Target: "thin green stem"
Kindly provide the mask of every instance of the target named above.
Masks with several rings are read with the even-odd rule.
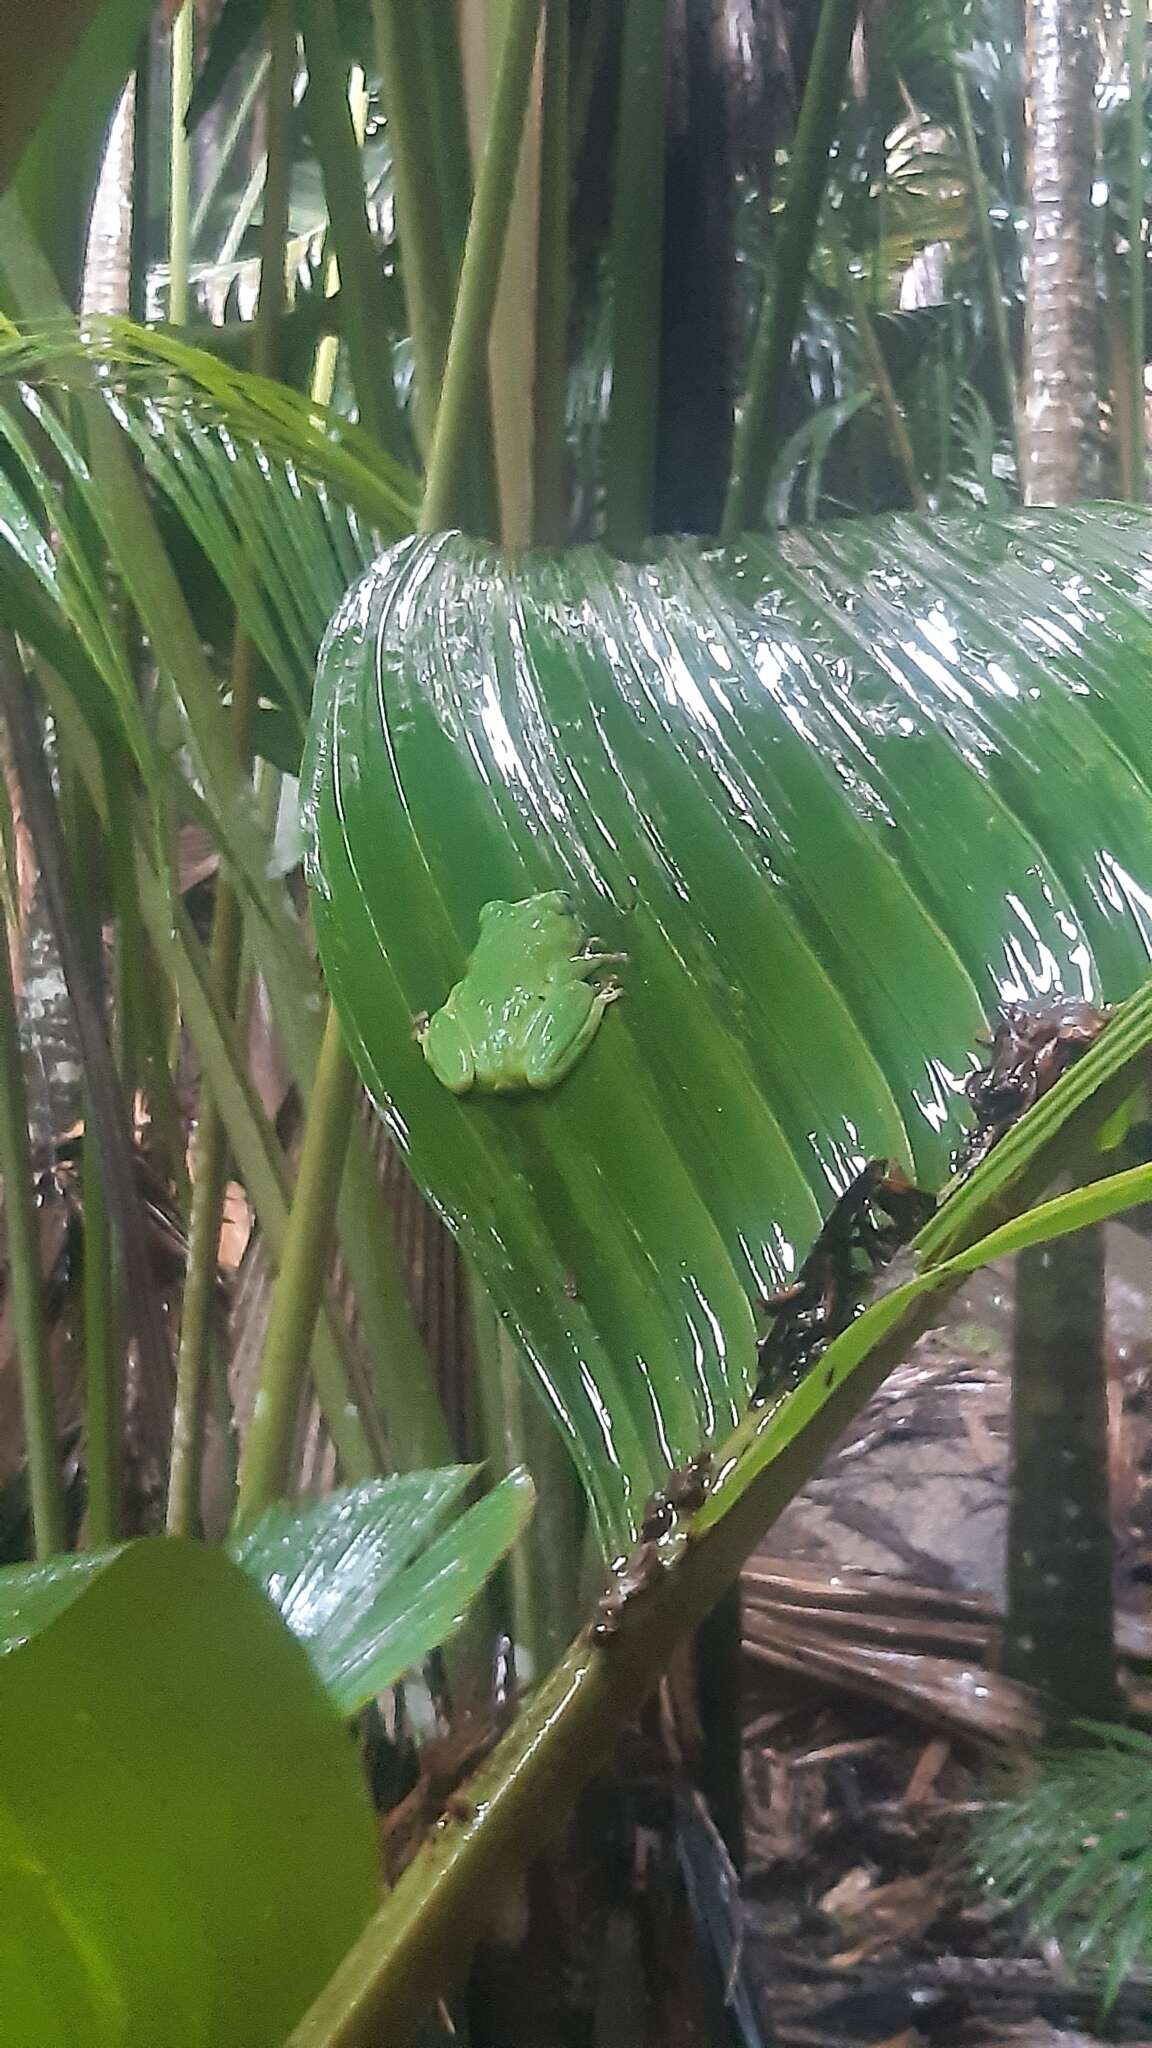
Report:
[[[409,33],[422,71],[424,103],[429,117],[433,160],[440,197],[443,242],[453,298],[468,227],[472,196],[471,167],[456,0],[428,0],[408,16]]]
[[[82,1181],[84,1354],[86,1421],[87,1536],[92,1549],[116,1543],[121,1532],[123,1440],[123,1359],[115,1288],[110,1283],[113,1267],[113,1250],[100,1156],[94,1135],[86,1131]]]
[[[169,205],[168,240],[169,286],[168,315],[173,326],[184,327],[188,322],[190,306],[189,285],[191,178],[191,156],[186,120],[193,80],[195,8],[192,0],[183,0],[171,28],[171,91],[169,157]],[[146,146],[146,138],[141,138],[141,146]]]
[[[754,340],[746,388],[735,435],[732,472],[721,531],[727,540],[760,521],[769,472],[777,449],[781,401],[786,382],[828,176],[830,155],[843,98],[858,0],[823,0],[792,152],[788,190],[779,237],[772,289],[765,296]]]
[[[72,920],[66,857],[54,793],[42,749],[30,685],[12,634],[0,631],[0,706],[9,732],[16,769],[75,1020],[114,1226],[123,1258],[126,1297],[123,1328],[130,1323],[138,1343],[143,1393],[158,1435],[166,1425],[172,1389],[171,1362],[159,1308],[135,1166],[128,1115],[109,1045],[102,1003],[91,973],[87,950]]]
[[[428,465],[427,482],[420,524],[425,532],[448,526],[456,517],[486,386],[487,341],[497,292],[529,98],[542,0],[508,0],[506,26],[494,89],[485,147],[461,270],[460,282]]]
[[[3,1182],[7,1259],[36,1555],[42,1558],[65,1548],[66,1533],[57,1434],[52,1391],[51,1362],[45,1313],[26,1096],[6,917],[0,917],[0,1176]]]
[[[414,36],[413,12],[404,0],[374,0],[373,15],[376,49],[382,80],[392,158],[406,306],[415,359],[417,436],[424,450],[430,446],[451,328],[455,277],[449,251],[442,203],[442,185],[437,176],[426,74]]]
[[[342,53],[333,0],[308,0],[304,37],[309,76],[306,106],[324,180],[325,197],[340,266],[343,327],[361,424],[392,454],[404,455],[405,434],[392,379],[389,323],[381,257],[374,244],[366,211],[361,160],[348,101],[348,68]]]
[[[188,1267],[181,1317],[166,1523],[170,1535],[194,1535],[198,1517],[208,1373],[218,1284],[219,1245],[229,1161],[225,1126],[208,1082],[203,1086],[195,1147]],[[261,266],[253,365],[258,376],[273,377],[278,369],[277,336],[286,297],[285,261],[291,168],[291,120],[296,62],[295,20],[291,0],[276,0],[271,10],[267,100],[267,166],[260,250]],[[233,1016],[238,1004],[243,940],[243,914],[238,894],[221,872],[212,932],[210,975],[216,1000],[224,1015]],[[246,775],[251,769],[251,727],[255,693],[255,650],[248,636],[238,628],[233,651],[231,721],[237,762]]]
[[[150,35],[146,30],[138,43],[133,90],[133,149],[132,166],[128,312],[133,321],[142,322],[146,316],[150,196],[150,154],[148,146],[152,95],[152,49]]]
[[[219,1279],[219,1246],[229,1155],[225,1126],[208,1080],[204,1079],[194,1146],[188,1264],[182,1303],[166,1521],[169,1535],[194,1535],[197,1529],[207,1373]],[[236,893],[222,881],[213,924],[210,976],[221,1011],[231,1017],[236,1005],[243,921]]]
[[[623,557],[638,554],[650,533],[655,469],[659,389],[668,48],[668,0],[628,0],[624,14],[617,152],[611,237],[612,295],[612,385],[606,447],[607,541]]]
[[[968,86],[958,52],[953,48],[950,56],[960,135],[966,163],[968,191],[984,283],[986,307],[994,339],[1007,420],[1019,469],[1020,433],[1018,399],[1011,338],[1009,330],[1003,282],[998,264],[992,225],[989,187],[983,168]]]
[[[313,1331],[323,1292],[343,1162],[343,1144],[355,1110],[357,1081],[334,1008],[330,1008],[312,1093],[281,1265],[272,1299],[256,1406],[240,1465],[237,1519],[246,1520],[289,1492],[292,1449],[306,1377],[307,1353],[304,1338]]]
[[[306,1349],[321,1298],[335,1210],[357,1100],[357,1081],[334,1008],[330,1006],[311,1093],[294,1197],[277,1285],[273,1296],[256,1411],[241,1463],[238,1515],[245,1518],[282,1494],[288,1485],[292,1443],[304,1381]],[[464,260],[421,522],[425,531],[446,524],[458,499],[464,456],[475,428],[474,403],[481,390],[488,329],[497,287],[534,56],[541,0],[512,0],[485,154]]]
[[[1146,259],[1144,234],[1145,171],[1144,166],[1145,124],[1145,52],[1148,0],[1129,0],[1128,43],[1129,92],[1128,128],[1129,284],[1129,398],[1131,458],[1131,496],[1140,503],[1145,498],[1146,400],[1144,379],[1146,347],[1145,326]]]
[[[568,119],[569,95],[569,19],[567,6],[551,6],[545,14],[541,128],[537,272],[533,463],[533,528],[537,545],[561,546],[568,533],[566,459],[568,299],[568,228],[570,165]]]
[[[837,264],[843,290],[851,308],[853,322],[871,381],[884,416],[894,457],[904,479],[905,486],[914,509],[921,512],[927,509],[927,499],[905,417],[898,400],[876,332],[864,283],[856,274],[837,227],[833,237]]]
[[[208,174],[191,218],[190,235],[193,245],[197,242],[229,170],[233,156],[260,94],[264,87],[270,61],[266,52],[257,61],[245,85],[228,126],[218,144],[214,144]]]

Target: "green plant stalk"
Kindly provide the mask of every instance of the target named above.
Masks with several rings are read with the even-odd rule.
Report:
[[[726,541],[760,522],[769,472],[777,447],[780,397],[785,386],[828,175],[829,158],[844,93],[848,63],[857,15],[857,0],[823,0],[793,147],[790,175],[776,257],[774,287],[765,297],[754,338],[746,388],[735,433],[732,473],[720,532]]]
[[[595,89],[608,45],[610,23],[613,12],[613,0],[589,0],[584,19],[583,29],[572,67],[572,85],[570,109],[571,150],[573,161],[579,157],[586,137]]]
[[[308,1006],[318,985],[315,964],[283,887],[274,888],[266,878],[264,842],[252,827],[250,786],[237,767],[228,723],[199,639],[117,426],[95,394],[80,392],[104,536],[119,562],[164,677],[170,678],[184,717],[195,765],[213,813],[223,853],[243,881],[249,942],[271,994],[294,1078],[306,1097],[316,1058],[321,1025]],[[366,1135],[355,1122],[350,1133],[346,1184],[355,1187],[341,1202],[342,1249],[370,1344],[372,1326],[393,1332],[393,1347],[378,1352],[389,1373],[390,1412],[404,1409],[401,1426],[390,1426],[390,1440],[442,1442],[444,1428],[426,1356],[403,1291]],[[188,933],[176,944],[168,892],[146,859],[136,863],[142,908],[156,955],[181,971],[180,1000],[187,1016],[195,1004],[199,1031],[207,1042],[215,1034],[218,1068],[209,1075],[215,1093],[228,1084],[234,1116],[229,1135],[258,1211],[262,1203],[251,1174],[259,1171],[265,1118],[238,1080],[237,1067],[194,960],[196,949]],[[59,317],[62,309],[53,279],[10,200],[0,200],[6,273],[26,319],[42,321]],[[363,1458],[364,1430],[343,1399],[325,1415],[346,1472],[373,1469]],[[269,1231],[277,1179],[265,1166],[263,1227]],[[52,702],[55,715],[69,720],[72,699],[62,690]],[[100,803],[100,775],[90,762],[86,771],[95,802]],[[370,1220],[358,1238],[351,1229],[357,1217]],[[427,1453],[414,1457],[416,1464],[447,1460]],[[323,1406],[327,1391],[318,1369],[317,1386]],[[376,1285],[390,1288],[386,1298],[373,1299]]]
[[[197,242],[222,186],[233,156],[265,83],[270,61],[268,53],[263,53],[258,59],[246,83],[229,124],[218,144],[214,144],[210,169],[191,218],[190,238],[193,245]]]
[[[373,242],[366,211],[361,162],[347,96],[347,67],[343,58],[333,0],[307,0],[304,37],[309,76],[307,107],[324,181],[325,197],[340,266],[343,327],[361,423],[383,449],[399,456],[405,448],[405,435],[391,374],[388,318],[381,260]]]
[[[197,956],[198,946],[182,911],[173,912],[166,887],[138,845],[137,868],[142,909],[154,947],[176,982],[185,1021],[224,1121],[227,1137],[275,1264],[283,1264],[287,1236],[289,1172],[285,1157],[247,1078],[235,1039],[232,1020],[222,1015],[214,1002],[208,968]],[[342,1350],[343,1326],[337,1307],[329,1301],[312,1343],[312,1369],[325,1422],[348,1480],[363,1478],[376,1469],[377,1461],[355,1409],[349,1405],[350,1365]]]
[[[423,99],[429,118],[435,174],[439,190],[443,238],[452,300],[466,238],[472,197],[471,167],[456,0],[432,0],[408,16],[408,32],[422,75]]]
[[[1128,27],[1129,109],[1128,118],[1129,250],[1129,395],[1132,498],[1142,503],[1145,497],[1146,440],[1144,375],[1146,350],[1145,323],[1145,285],[1146,259],[1143,229],[1145,193],[1144,149],[1145,135],[1144,89],[1147,0],[1130,0]]]
[[[953,47],[950,57],[961,141],[967,169],[967,181],[991,327],[994,336],[1007,419],[1018,466],[1020,457],[1020,425],[1013,352],[991,221],[989,191],[981,160],[969,92],[958,53]]]
[[[240,1464],[236,1521],[244,1522],[290,1491],[292,1449],[306,1377],[307,1341],[313,1331],[323,1291],[343,1162],[343,1141],[353,1116],[358,1084],[334,1008],[330,1006],[324,1039],[309,1104],[308,1119],[277,1282],[273,1292],[256,1406]]]
[[[475,1349],[479,1423],[486,1470],[504,1474],[522,1466],[532,1473],[538,1503],[531,1524],[510,1554],[505,1569],[507,1623],[516,1645],[529,1653],[532,1684],[540,1681],[563,1651],[579,1621],[582,1548],[582,1498],[572,1462],[542,1403],[528,1385],[523,1358],[474,1273],[467,1273],[471,1327]]]
[[[508,0],[506,24],[492,99],[488,130],[461,270],[460,281],[428,464],[427,482],[420,523],[423,531],[436,531],[453,523],[466,477],[466,462],[482,415],[488,336],[498,288],[534,65],[541,0]]]
[[[545,13],[542,91],[538,229],[533,457],[533,526],[536,545],[561,547],[568,536],[566,473],[567,449],[568,227],[570,155],[568,121],[569,93],[569,10],[552,6]]]
[[[272,1302],[256,1410],[240,1468],[238,1517],[243,1520],[280,1496],[288,1486],[292,1441],[303,1386],[306,1349],[322,1294],[335,1210],[359,1087],[334,1008],[330,1005],[312,1090],[284,1254]],[[475,429],[475,401],[483,388],[484,353],[498,279],[535,48],[540,0],[512,0],[493,104],[490,130],[461,272],[460,288],[434,436],[421,524],[428,531],[448,522],[459,494],[463,458]]]
[[[66,1531],[40,1255],[24,1077],[6,916],[0,916],[0,1176],[3,1182],[9,1281],[36,1556],[45,1557],[65,1549]]]
[[[168,880],[157,870],[148,830],[136,827],[133,856],[141,914],[154,954],[176,990],[183,1020],[225,1124],[227,1137],[275,1264],[282,1256],[288,1216],[289,1169],[281,1146],[253,1090],[235,1036],[233,1020],[220,1014],[211,991],[209,967],[182,905],[173,903]],[[329,1300],[314,1339],[312,1369],[324,1419],[346,1477],[355,1481],[378,1469],[378,1461],[348,1395],[353,1370],[343,1348],[346,1331],[337,1306]],[[50,706],[107,833],[109,812],[98,756],[71,695],[62,687],[49,692]]]
[[[171,99],[169,153],[169,209],[168,232],[169,283],[168,313],[171,324],[180,328],[187,324],[190,310],[189,269],[190,247],[191,159],[186,120],[193,80],[195,10],[192,0],[183,0],[171,28]],[[146,148],[146,137],[140,143]]]
[[[127,1117],[108,1041],[102,1007],[90,974],[85,950],[71,920],[66,861],[55,798],[41,746],[29,683],[13,635],[0,631],[0,706],[5,720],[76,1025],[110,1205],[123,1258],[127,1316],[137,1340],[144,1400],[150,1405],[158,1434],[164,1429],[171,1393],[171,1363],[159,1311]]]
[[[876,332],[863,283],[853,272],[850,259],[837,229],[835,238],[838,269],[871,381],[883,412],[894,457],[904,479],[905,486],[914,509],[919,512],[927,510],[927,499],[905,417],[898,400]]]
[[[83,1337],[89,1546],[95,1548],[115,1540],[121,1517],[125,1407],[125,1362],[117,1278],[122,1266],[109,1215],[98,1118],[84,1089],[84,1140],[82,1161],[83,1271]],[[77,925],[87,942],[88,970],[98,991],[103,981],[99,941],[104,915],[101,884],[116,883],[115,869],[123,866],[123,848],[114,835],[103,834],[100,820],[62,735],[59,747],[64,820],[67,836],[70,894]],[[129,1007],[121,988],[113,1019],[122,1096],[133,1116],[132,1041]],[[115,892],[117,964],[134,934],[130,912],[126,928],[119,923],[120,895]]]
[[[403,0],[373,0],[374,33],[391,141],[397,222],[402,253],[405,300],[415,359],[417,439],[426,452],[430,445],[452,323],[455,270],[450,254],[434,150],[432,112],[428,103],[426,67],[422,62],[412,11]]]
[[[123,1365],[118,1323],[116,1289],[109,1284],[113,1267],[113,1251],[99,1150],[93,1138],[86,1135],[83,1154],[83,1282],[87,1505],[87,1540],[93,1550],[117,1543],[121,1532],[123,1437]]]
[[[229,1160],[224,1124],[208,1083],[203,1086],[196,1136],[188,1265],[181,1314],[166,1520],[169,1535],[194,1535],[198,1517],[208,1372],[218,1280],[219,1245]],[[285,250],[288,226],[291,167],[291,127],[296,55],[295,20],[290,0],[276,0],[271,10],[267,97],[267,164],[260,251],[261,266],[253,365],[258,376],[273,377],[276,372],[279,323],[286,299]],[[240,899],[223,870],[219,877],[211,945],[210,976],[218,1005],[227,1017],[236,1013],[240,989],[243,919]],[[236,629],[232,666],[231,725],[237,761],[246,777],[251,774],[251,727],[255,693],[255,650],[246,632]]]
[[[609,546],[626,558],[638,554],[651,530],[659,395],[663,221],[664,217],[668,30],[668,0],[628,0],[623,17],[620,92],[610,249],[612,282],[612,383],[606,446],[606,538]]]
[[[150,34],[145,30],[137,47],[133,94],[133,150],[132,167],[128,310],[132,320],[143,321],[146,313],[150,184],[150,167],[147,140],[149,134],[152,87]]]

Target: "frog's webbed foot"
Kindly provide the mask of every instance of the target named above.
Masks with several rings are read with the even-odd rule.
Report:
[[[611,952],[596,950],[600,943],[597,939],[590,939],[586,948],[578,955],[573,963],[585,969],[609,965],[625,965],[629,956],[624,952]]]

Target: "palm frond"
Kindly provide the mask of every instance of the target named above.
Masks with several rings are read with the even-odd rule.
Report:
[[[1088,1745],[1042,1757],[1035,1781],[1022,1796],[997,1806],[980,1832],[976,1846],[978,1868],[985,1883],[1006,1904],[1024,1911],[1037,1933],[1055,1933],[1073,1963],[1106,1963],[1105,1996],[1111,2002],[1132,1970],[1152,1964],[1152,1735],[1130,1728],[1085,1723]]]

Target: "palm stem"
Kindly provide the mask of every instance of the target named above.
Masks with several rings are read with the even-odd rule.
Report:
[[[913,507],[918,511],[926,510],[927,501],[906,420],[898,400],[876,332],[864,284],[852,269],[851,259],[837,230],[834,239],[835,252],[843,290],[851,308],[853,323],[888,431],[891,448]]]
[[[630,557],[640,550],[651,529],[658,414],[668,46],[668,0],[629,0],[624,14],[617,152],[611,236],[612,292],[612,384],[606,453],[607,541],[619,554]]]
[[[1143,227],[1145,188],[1144,156],[1145,134],[1145,112],[1144,103],[1147,0],[1130,0],[1128,31],[1129,100],[1128,125],[1129,343],[1129,433],[1131,464],[1130,496],[1142,503],[1145,496],[1145,276],[1146,260]]]
[[[114,1258],[100,1156],[94,1132],[86,1131],[83,1155],[82,1205],[83,1221],[83,1281],[87,1504],[87,1540],[96,1549],[115,1543],[120,1535],[123,1446],[123,1373],[115,1288],[109,1284]]]
[[[567,537],[566,444],[568,306],[568,220],[570,164],[568,120],[569,92],[569,19],[567,7],[550,7],[545,15],[542,97],[537,272],[533,460],[533,525],[536,544],[559,547]]]
[[[12,634],[0,632],[0,708],[5,720],[75,1020],[110,1205],[123,1258],[128,1310],[138,1347],[144,1396],[159,1432],[166,1423],[171,1397],[171,1362],[160,1315],[130,1137],[128,1115],[110,1049],[102,1005],[92,979],[85,948],[74,929],[70,909],[66,859],[55,798],[41,746],[29,681]]]
[[[721,535],[728,540],[760,520],[769,472],[776,449],[781,406],[828,175],[829,158],[840,110],[857,14],[857,0],[823,0],[793,147],[790,175],[771,289],[765,296],[754,341],[746,388],[736,430],[732,470]]]
[[[388,452],[401,455],[405,447],[405,433],[392,381],[389,325],[381,260],[372,238],[365,205],[362,169],[347,94],[348,68],[343,57],[333,0],[308,0],[304,38],[309,74],[307,107],[324,181],[325,196],[340,264],[343,326],[361,423]]]
[[[195,10],[192,0],[183,0],[171,29],[171,93],[169,158],[169,210],[168,235],[169,288],[168,315],[173,326],[184,327],[189,318],[190,194],[191,158],[186,118],[192,90],[193,74]],[[146,137],[140,137],[140,148],[146,147]]]
[[[238,1514],[245,1518],[278,1497],[288,1484],[292,1440],[304,1381],[307,1348],[322,1295],[333,1220],[359,1089],[334,1007],[330,1006],[312,1087],[292,1209],[270,1315],[257,1408],[241,1464]],[[462,267],[460,287],[434,437],[421,523],[425,531],[446,523],[458,498],[465,453],[475,428],[475,401],[482,389],[487,336],[498,280],[535,48],[540,0],[512,0],[494,99],[489,135]]]
[[[412,15],[404,0],[374,0],[373,15],[376,48],[383,85],[395,180],[397,221],[402,254],[405,299],[415,358],[417,434],[423,448],[429,445],[451,328],[453,284],[434,157],[432,119],[427,101],[425,69],[413,40]]]
[[[420,524],[423,531],[434,531],[449,524],[458,514],[467,456],[476,430],[486,384],[487,342],[499,281],[531,83],[542,0],[509,0],[505,32],[494,88],[487,137],[461,269],[459,288],[428,464],[427,482]]]
[[[288,1492],[292,1446],[306,1377],[306,1341],[314,1328],[323,1291],[343,1162],[343,1140],[354,1113],[357,1081],[334,1008],[330,1008],[309,1106],[309,1112],[281,1265],[273,1294],[256,1408],[240,1463],[237,1519],[246,1520]]]
[[[181,1316],[166,1522],[170,1535],[193,1535],[197,1524],[208,1371],[218,1279],[220,1238],[229,1159],[224,1123],[209,1085],[204,1083],[196,1136],[188,1266]],[[267,97],[267,162],[260,250],[261,264],[254,350],[255,374],[271,378],[277,370],[277,338],[286,295],[285,259],[291,167],[291,118],[295,77],[296,38],[292,0],[276,0],[271,13]],[[221,872],[212,931],[210,972],[217,1003],[228,1017],[236,1012],[240,988],[243,933],[242,907],[234,887]],[[255,651],[249,637],[238,628],[233,652],[231,719],[237,762],[247,775],[251,768],[251,727],[255,693]]]
[[[65,1521],[43,1289],[26,1096],[6,918],[0,917],[0,1176],[3,1182],[7,1256],[17,1366],[18,1370],[36,1555],[42,1558],[65,1548]]]
[[[1020,440],[1016,378],[1003,285],[993,235],[988,184],[983,169],[968,87],[956,48],[952,48],[951,63],[960,134],[966,165],[968,190],[984,281],[986,308],[994,338],[1007,420],[1019,468]]]

